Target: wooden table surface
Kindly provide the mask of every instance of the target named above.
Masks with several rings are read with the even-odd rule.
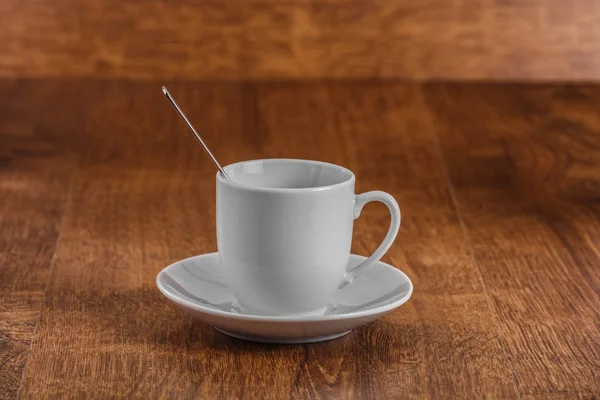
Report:
[[[238,398],[276,399],[287,398],[592,398],[600,393],[600,86],[554,85],[411,83],[372,80],[230,83],[166,83],[223,164],[262,157],[286,157],[324,160],[349,167],[357,174],[357,192],[380,189],[393,193],[403,209],[403,221],[398,239],[383,260],[408,273],[416,288],[409,302],[382,319],[335,341],[306,345],[264,345],[232,339],[191,318],[166,301],[155,286],[155,276],[166,265],[184,257],[215,251],[215,169],[161,94],[160,83],[117,80],[40,78],[0,80],[0,385],[0,398]],[[365,255],[372,252],[387,230],[388,213],[383,205],[369,205],[354,229],[353,252]]]

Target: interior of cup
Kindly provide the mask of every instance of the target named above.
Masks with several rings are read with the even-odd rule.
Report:
[[[340,166],[323,162],[304,160],[282,159],[267,159],[265,160],[247,161],[234,164],[224,167],[225,171],[233,182],[255,187],[278,189],[301,189],[325,187],[343,183],[353,178],[352,172]]]

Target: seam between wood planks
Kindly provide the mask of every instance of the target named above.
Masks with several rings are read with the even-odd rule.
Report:
[[[439,139],[438,134],[437,124],[426,96],[422,89],[424,84],[418,84],[418,95],[422,100],[425,106],[425,110],[430,119],[433,143],[440,162],[446,185],[448,188],[453,207],[456,213],[463,235],[465,239],[470,258],[474,266],[488,306],[491,317],[494,322],[494,327],[498,341],[503,352],[507,364],[510,368],[514,384],[520,399],[524,398],[521,390],[516,372],[512,365],[503,339],[498,329],[499,322],[490,297],[476,256],[471,242],[471,238],[460,208],[456,194]]]
[[[80,160],[76,161],[74,167],[74,169],[67,193],[67,197],[65,201],[65,207],[59,226],[59,230],[55,244],[54,251],[50,264],[50,269],[44,290],[42,302],[32,335],[32,339],[29,345],[29,349],[23,369],[22,375],[20,380],[16,398],[20,399],[23,386],[29,361],[31,356],[31,352],[33,345],[37,338],[38,328],[42,316],[46,306],[47,293],[51,280],[53,272],[55,268],[56,260],[62,236],[63,229],[72,204],[74,191],[79,175]]]

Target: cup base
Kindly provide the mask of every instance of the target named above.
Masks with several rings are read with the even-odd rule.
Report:
[[[240,304],[239,308],[242,314],[250,315],[269,316],[299,317],[307,317],[320,316],[325,315],[327,310],[327,306],[325,306],[316,310],[311,311],[307,312],[293,312],[279,313],[267,312],[249,309],[250,308],[245,307]]]

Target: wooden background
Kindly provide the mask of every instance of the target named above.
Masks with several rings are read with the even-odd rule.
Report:
[[[595,1],[343,1],[138,1],[7,0],[0,2],[0,398],[374,398],[489,398],[546,399],[599,398],[600,382],[600,86],[580,80],[596,81],[600,73],[600,6]],[[405,271],[416,285],[412,299],[397,311],[340,339],[311,345],[269,346],[231,339],[180,312],[160,295],[154,282],[157,272],[175,260],[215,250],[214,167],[186,131],[159,89],[165,83],[223,164],[266,156],[320,159],[347,166],[356,172],[358,192],[381,188],[395,195],[404,210],[399,238],[383,260]],[[352,252],[368,255],[385,234],[388,217],[385,206],[369,205],[357,222]]]
[[[110,0],[89,1],[67,0],[3,0],[0,4],[0,76],[35,76],[120,77],[135,79],[234,79],[378,78],[431,79],[593,80],[600,79],[600,6],[597,0],[504,1],[500,0],[228,0],[193,1],[143,0],[130,1]]]

